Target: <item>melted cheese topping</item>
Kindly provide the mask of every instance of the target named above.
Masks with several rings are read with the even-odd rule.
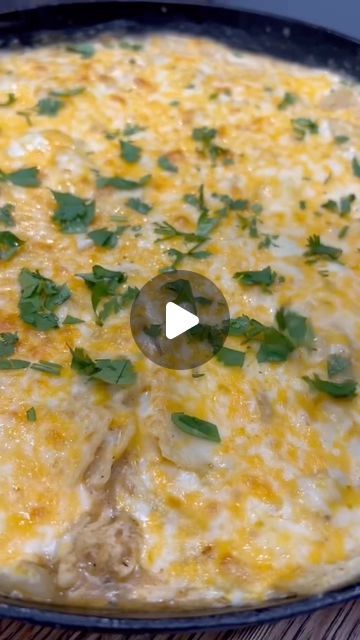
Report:
[[[351,358],[352,378],[360,380],[360,286],[359,279],[360,181],[352,161],[360,151],[359,88],[324,70],[311,69],[235,51],[207,39],[156,34],[127,43],[110,34],[93,40],[88,57],[61,44],[3,52],[0,59],[0,98],[15,94],[15,103],[0,108],[0,170],[6,173],[33,166],[39,170],[40,186],[28,188],[1,181],[0,206],[11,203],[16,224],[11,230],[25,243],[10,260],[0,261],[0,332],[19,332],[15,358],[56,362],[64,366],[58,378],[34,370],[0,371],[0,541],[1,587],[4,592],[42,598],[121,604],[236,604],[302,591],[318,591],[355,576],[359,570],[360,500],[360,397],[339,400],[309,389],[302,376],[326,377],[326,359],[335,352]],[[95,264],[127,273],[127,285],[139,287],[171,263],[168,249],[189,250],[182,238],[159,239],[154,223],[168,222],[184,232],[194,232],[200,212],[183,197],[197,193],[201,184],[211,216],[221,205],[215,193],[249,201],[242,211],[229,210],[202,248],[212,254],[200,261],[187,256],[181,266],[210,277],[226,296],[233,319],[243,314],[274,327],[276,311],[283,305],[310,319],[315,338],[312,348],[299,347],[282,363],[257,362],[255,343],[243,346],[241,338],[229,338],[226,346],[247,351],[244,368],[226,367],[214,358],[200,369],[201,376],[160,369],[140,355],[131,337],[128,308],[108,317],[103,326],[96,324],[89,290],[76,273],[89,273]],[[70,287],[72,297],[56,309],[61,322],[69,313],[85,322],[44,332],[22,321],[19,316],[19,272],[24,267]],[[96,217],[89,230],[127,224],[114,249],[97,247],[86,234],[64,235],[52,219],[56,206],[52,190],[96,200]],[[137,372],[137,382],[128,389],[88,380],[71,369],[69,347],[83,346],[92,358],[129,357]],[[217,424],[221,438],[220,444],[194,438],[176,429],[169,416],[177,410]],[[282,277],[268,291],[233,280],[234,272],[262,269],[269,265]],[[309,262],[304,256],[310,235],[342,250],[341,260]],[[133,191],[96,187],[96,176],[119,176],[136,181],[150,174],[147,184]],[[36,105],[52,92],[69,92],[80,87],[84,90],[59,98],[63,105],[56,114],[41,114]],[[227,151],[215,151],[193,138],[193,130],[202,126],[216,130],[211,143]],[[120,154],[119,139],[130,141],[143,151],[137,162],[129,163]],[[348,214],[322,207],[329,200],[337,202],[354,194]],[[144,215],[129,206],[129,197],[139,198],[153,208]],[[177,170],[164,170],[157,162],[164,155]],[[36,422],[25,419],[30,406],[36,409]],[[142,127],[126,138],[126,125]],[[297,98],[279,109],[287,93]],[[293,122],[303,117],[302,134]]]

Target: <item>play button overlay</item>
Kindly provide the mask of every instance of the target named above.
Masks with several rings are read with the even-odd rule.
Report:
[[[222,293],[212,281],[201,275],[190,271],[178,270],[158,275],[144,285],[132,306],[130,318],[132,334],[137,345],[144,355],[156,364],[167,368],[180,370],[196,368],[206,363],[222,348],[229,331],[229,311],[227,303]]]
[[[168,302],[166,305],[166,310],[165,333],[167,339],[172,340],[200,323],[199,317],[176,304],[172,302]]]

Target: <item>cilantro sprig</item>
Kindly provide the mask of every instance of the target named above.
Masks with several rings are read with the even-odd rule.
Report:
[[[281,280],[276,272],[272,270],[270,266],[268,266],[261,270],[249,271],[239,271],[234,274],[233,278],[236,279],[246,286],[252,286],[257,285],[261,287],[264,291],[269,291],[269,288],[278,281]]]
[[[229,336],[243,337],[246,343],[252,341],[259,343],[260,346],[257,352],[257,359],[259,363],[266,362],[281,362],[286,361],[293,351],[300,346],[311,346],[313,335],[311,327],[308,319],[294,311],[284,308],[280,308],[275,316],[277,327],[269,326],[263,324],[245,315],[231,320],[230,323]]]

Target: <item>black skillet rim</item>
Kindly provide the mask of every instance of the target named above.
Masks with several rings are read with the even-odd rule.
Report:
[[[323,65],[360,79],[360,46],[357,40],[321,27],[267,13],[237,9],[226,4],[226,0],[201,0],[165,3],[160,0],[133,0],[129,2],[98,2],[96,8],[94,0],[86,3],[49,5],[38,0],[19,0],[16,11],[0,14],[0,46],[5,46],[15,35],[23,44],[30,44],[38,30],[49,29],[48,18],[52,20],[51,29],[77,28],[124,18],[123,12],[127,11],[126,19],[132,18],[150,29],[168,27],[172,19],[174,28],[177,18],[188,24],[197,24],[202,33],[207,33],[203,20],[208,21],[211,16],[212,23],[233,26],[240,21],[242,29],[254,28],[254,33],[263,34],[267,30],[280,46],[268,52],[263,44],[259,49],[251,37],[240,44],[249,50],[270,53],[278,57],[303,62],[304,44],[315,50],[306,62],[317,66]],[[124,612],[114,609],[96,610],[31,602],[12,598],[0,597],[0,617],[50,626],[92,630],[146,633],[183,630],[223,629],[274,622],[297,615],[306,614],[328,606],[339,604],[360,597],[360,583],[315,596],[274,600],[260,607],[232,608],[195,611],[159,611],[152,614],[145,612]],[[336,52],[341,58],[328,60],[332,48],[331,58]],[[285,33],[289,28],[295,43]],[[297,41],[302,42],[302,50],[298,46]],[[86,16],[82,10],[86,7]],[[281,38],[287,39],[287,45]]]

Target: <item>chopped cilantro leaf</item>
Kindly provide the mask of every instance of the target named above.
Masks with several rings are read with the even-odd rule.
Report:
[[[146,215],[151,211],[152,207],[150,205],[143,201],[139,198],[130,198],[125,202],[126,206],[127,206],[135,211],[144,215]]]
[[[30,167],[28,168],[20,169],[12,172],[6,173],[0,170],[0,182],[3,181],[11,182],[13,184],[17,186],[28,187],[38,187],[40,183],[38,175],[38,169],[35,167]]]
[[[36,411],[34,407],[32,407],[26,411],[26,416],[28,421],[31,422],[35,422],[37,418],[37,416]]]
[[[91,298],[93,309],[97,317],[97,320],[101,325],[104,318],[104,313],[106,316],[110,314],[104,310],[107,308],[104,306],[101,312],[97,314],[98,305],[103,299],[116,297],[116,299],[119,297],[118,288],[120,285],[125,283],[127,277],[122,271],[113,271],[105,268],[99,265],[95,265],[92,269],[92,273],[84,274],[78,274],[85,282],[91,293]],[[113,300],[111,304],[115,304],[116,300]]]
[[[127,386],[133,384],[136,380],[136,373],[130,360],[124,358],[118,359],[100,359],[92,360],[83,348],[70,349],[72,356],[71,368],[81,374],[86,376],[92,380],[98,380],[108,384]]]
[[[166,222],[159,223],[157,221],[154,225],[154,232],[162,237],[158,241],[162,239],[170,239],[174,237],[178,237],[183,238],[187,242],[199,242],[201,238],[193,233],[183,232],[178,230],[172,225]]]
[[[174,425],[186,434],[199,438],[218,443],[222,441],[221,440],[217,426],[210,422],[200,419],[196,417],[187,415],[181,412],[171,413],[171,419]]]
[[[52,97],[62,98],[65,97],[72,97],[81,94],[85,91],[85,87],[74,87],[76,88],[65,90],[51,90],[49,94]]]
[[[71,315],[67,315],[63,321],[63,325],[72,325],[79,324],[84,322],[85,321],[81,319],[73,316]]]
[[[338,238],[341,239],[345,238],[350,228],[349,225],[344,225],[346,226],[342,227],[338,234]]]
[[[257,359],[259,363],[268,362],[279,362],[286,361],[291,353],[294,351],[295,347],[292,341],[286,336],[275,329],[270,327],[266,329],[263,334],[260,348],[257,354]]]
[[[349,358],[341,354],[334,353],[329,356],[327,362],[327,372],[329,378],[333,378],[341,374],[348,374],[351,368],[351,362]]]
[[[146,130],[146,127],[143,127],[135,124],[133,125],[131,124],[127,124],[124,129],[122,134],[126,137],[130,137],[136,134],[145,130]]]
[[[276,320],[279,330],[287,334],[295,346],[310,345],[313,340],[313,332],[307,318],[294,311],[281,307],[276,314]]]
[[[106,302],[98,315],[99,323],[102,324],[110,315],[118,313],[121,310],[129,306],[135,300],[139,293],[139,289],[135,287],[128,286],[126,290],[122,293],[116,294],[112,297]]]
[[[30,362],[28,361],[17,359],[0,359],[0,370],[19,370],[28,368],[30,366]]]
[[[0,261],[4,261],[8,260],[12,257],[24,243],[23,241],[10,231],[0,231]]]
[[[71,295],[70,291],[66,285],[58,285],[53,281],[41,275],[39,271],[33,272],[27,269],[22,269],[20,273],[19,280],[21,290],[19,304],[20,315],[23,321],[35,327],[40,330],[45,331],[59,326],[58,317],[54,314],[55,309],[69,299]]]
[[[356,177],[360,177],[360,163],[357,158],[358,157],[354,157],[352,161],[352,165],[353,173]]]
[[[304,254],[304,256],[311,258],[311,261],[316,261],[317,259],[321,259],[338,260],[342,253],[342,249],[322,244],[319,235],[313,235],[308,238],[307,245],[308,249]]]
[[[98,188],[112,187],[121,190],[133,190],[138,189],[144,186],[148,183],[152,176],[149,175],[144,176],[138,181],[129,180],[125,178],[118,176],[109,177],[99,176],[96,183]]]
[[[68,234],[73,234],[82,233],[86,231],[89,225],[93,222],[95,215],[95,201],[90,199],[84,199],[69,193],[55,191],[51,191],[54,197],[57,205],[52,219],[58,224],[62,232]]]
[[[228,156],[229,154],[228,150],[224,148],[217,145],[213,142],[218,133],[217,129],[205,127],[199,127],[193,129],[192,136],[193,140],[200,143],[201,145],[198,150],[198,151],[204,155],[208,155],[211,159],[214,165],[217,159],[221,156]]]
[[[280,110],[284,110],[286,109],[297,102],[297,96],[294,94],[290,92],[286,92],[278,106],[279,111]]]
[[[337,135],[339,136],[335,136],[334,141],[335,139],[336,144],[343,144],[349,141],[351,139],[347,136],[343,135]]]
[[[107,248],[112,248],[116,247],[118,241],[118,237],[115,231],[105,228],[97,229],[92,231],[87,234],[89,238],[93,241],[96,246]]]
[[[261,270],[257,271],[244,271],[236,272],[233,277],[238,280],[245,285],[249,286],[256,285],[260,285],[264,289],[268,288],[275,283],[278,277],[276,272],[272,270],[270,266],[268,266]]]
[[[236,350],[225,347],[222,347],[218,352],[216,356],[217,360],[222,363],[226,366],[233,367],[243,367],[245,359],[246,353],[241,351]]]
[[[17,333],[8,333],[4,332],[0,334],[0,358],[12,356],[15,350],[15,348],[19,340]]]
[[[178,172],[178,167],[170,161],[170,159],[165,155],[162,156],[158,158],[158,166],[163,170],[167,172],[175,173]]]
[[[142,151],[141,148],[125,140],[120,140],[120,144],[121,154],[122,159],[131,164],[136,163],[140,160]]]
[[[87,59],[88,59],[94,56],[95,52],[95,48],[93,44],[84,42],[85,43],[80,43],[67,46],[66,49],[71,52],[73,52],[79,54],[82,58]]]
[[[64,101],[58,98],[52,97],[48,97],[39,100],[36,106],[36,110],[39,115],[46,115],[51,117],[55,117],[64,106]]]
[[[135,43],[124,40],[120,41],[119,45],[122,49],[137,52],[135,51],[139,51],[143,49],[143,45],[139,43]]]
[[[322,205],[322,207],[328,210],[336,213],[340,215],[340,216],[344,216],[350,213],[352,204],[355,201],[356,197],[353,193],[348,195],[340,198],[339,203],[334,200],[329,200]]]
[[[15,209],[15,205],[8,203],[0,207],[0,223],[3,224],[8,227],[12,227],[15,226],[15,220],[12,214]]]
[[[349,379],[342,382],[335,382],[327,380],[322,379],[315,373],[312,379],[308,376],[304,376],[303,378],[311,388],[320,392],[328,395],[334,398],[351,398],[357,395],[357,385],[356,381]]]
[[[61,364],[46,361],[42,360],[41,360],[37,363],[32,363],[29,368],[52,375],[56,375],[56,376],[60,375],[62,368]]]
[[[303,118],[291,119],[292,125],[297,138],[300,139],[304,139],[307,133],[313,135],[318,133],[318,127],[317,123],[309,119]]]

